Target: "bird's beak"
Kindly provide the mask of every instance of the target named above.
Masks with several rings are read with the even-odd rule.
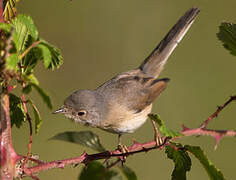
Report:
[[[61,107],[61,108],[52,113],[53,114],[61,113],[65,113],[66,111],[64,107]]]

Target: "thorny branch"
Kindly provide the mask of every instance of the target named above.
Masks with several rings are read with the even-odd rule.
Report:
[[[211,115],[207,118],[208,119],[204,121],[200,127],[201,128],[205,128],[212,119],[218,116],[219,113],[229,104],[233,101],[236,101],[236,96],[231,96],[229,100],[225,102],[222,106],[218,106],[217,110]]]
[[[139,143],[135,140],[133,144],[134,145],[127,147],[129,152],[123,153],[119,150],[100,152],[102,153],[90,154],[90,155],[85,152],[80,156],[78,157],[61,160],[54,161],[45,163],[42,163],[33,167],[25,168],[24,171],[25,174],[30,176],[40,171],[55,168],[63,168],[67,165],[76,164],[80,164],[82,163],[86,165],[90,162],[95,160],[106,159],[113,157],[119,157],[126,156],[126,157],[130,155],[142,152],[147,152],[153,149],[160,149],[165,146],[169,144],[169,138],[167,138],[163,137],[163,144],[159,146],[156,146],[156,142],[155,140],[150,142],[143,143]]]
[[[158,146],[156,146],[156,140],[144,143],[139,143],[135,141],[134,141],[133,145],[127,147],[128,151],[127,153],[123,153],[119,150],[100,152],[102,153],[90,154],[90,155],[85,152],[81,155],[82,156],[62,160],[58,160],[50,162],[39,162],[38,165],[31,167],[26,168],[23,170],[24,176],[30,176],[36,179],[38,178],[34,176],[32,176],[36,173],[41,171],[50,169],[55,168],[63,168],[68,165],[77,164],[75,165],[83,163],[85,165],[92,161],[97,160],[104,159],[108,159],[112,157],[121,157],[126,156],[126,157],[130,155],[142,152],[146,152],[155,149],[161,149],[166,146],[170,145],[170,140],[175,140],[186,136],[197,135],[209,135],[215,138],[217,142],[224,136],[236,136],[236,131],[230,130],[214,130],[206,129],[206,127],[211,120],[216,117],[217,117],[220,112],[233,101],[236,101],[236,96],[231,96],[229,100],[225,102],[222,106],[219,106],[217,110],[211,115],[207,119],[199,128],[194,129],[190,129],[184,126],[183,125],[184,128],[182,132],[183,136],[176,137],[171,139],[167,137],[162,137],[163,143],[162,145]],[[109,168],[117,164],[120,160],[119,158],[118,160],[108,166],[107,168]]]
[[[208,135],[214,137],[216,141],[215,149],[216,149],[220,140],[225,136],[236,136],[236,131],[234,130],[217,130],[207,129],[206,127],[211,120],[216,117],[217,117],[220,112],[227,106],[231,103],[231,102],[236,101],[236,96],[231,96],[230,99],[225,102],[222,106],[218,106],[217,110],[212,114],[203,122],[199,128],[190,129],[184,125],[183,126],[182,134],[186,135],[184,136],[199,135]]]

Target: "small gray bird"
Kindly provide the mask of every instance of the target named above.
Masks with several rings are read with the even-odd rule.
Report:
[[[152,104],[154,101],[166,87],[169,80],[168,78],[158,79],[157,78],[164,67],[168,58],[193,23],[196,17],[199,12],[199,8],[192,8],[187,11],[171,29],[159,44],[138,68],[119,74],[96,89],[94,90],[79,90],[74,92],[64,101],[64,105],[53,113],[62,113],[67,117],[79,123],[93,127],[97,127],[106,131],[118,134],[118,139],[119,145],[121,145],[120,138],[122,134],[135,132],[134,131],[138,128],[143,125],[152,109]],[[156,132],[156,142],[162,142],[157,132]]]

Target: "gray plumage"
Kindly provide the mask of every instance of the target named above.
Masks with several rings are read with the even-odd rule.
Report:
[[[168,58],[178,44],[182,39],[194,21],[197,15],[200,11],[198,8],[191,8],[191,9],[187,11],[171,29],[164,38],[152,52],[143,62],[139,68],[146,74],[151,76],[154,77],[158,77],[160,73],[163,69],[166,62]]]
[[[145,122],[149,113],[151,112],[152,104],[154,101],[166,87],[169,80],[168,78],[161,79],[157,79],[165,64],[168,58],[177,45],[181,40],[194,21],[199,11],[199,8],[192,8],[187,11],[171,29],[165,37],[153,51],[144,61],[139,67],[133,70],[119,74],[96,89],[94,90],[80,90],[75,92],[66,99],[62,108],[54,113],[63,113],[68,117],[80,123],[91,126],[100,128],[107,131],[120,134],[133,132]]]

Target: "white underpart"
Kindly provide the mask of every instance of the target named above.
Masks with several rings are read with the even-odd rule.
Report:
[[[150,106],[146,107],[147,108],[142,111],[138,113],[134,114],[133,118],[127,121],[121,123],[117,129],[116,128],[116,132],[118,132],[122,134],[125,133],[131,133],[135,131],[137,129],[144,124],[148,117],[148,114],[151,112],[152,106],[151,104]]]

